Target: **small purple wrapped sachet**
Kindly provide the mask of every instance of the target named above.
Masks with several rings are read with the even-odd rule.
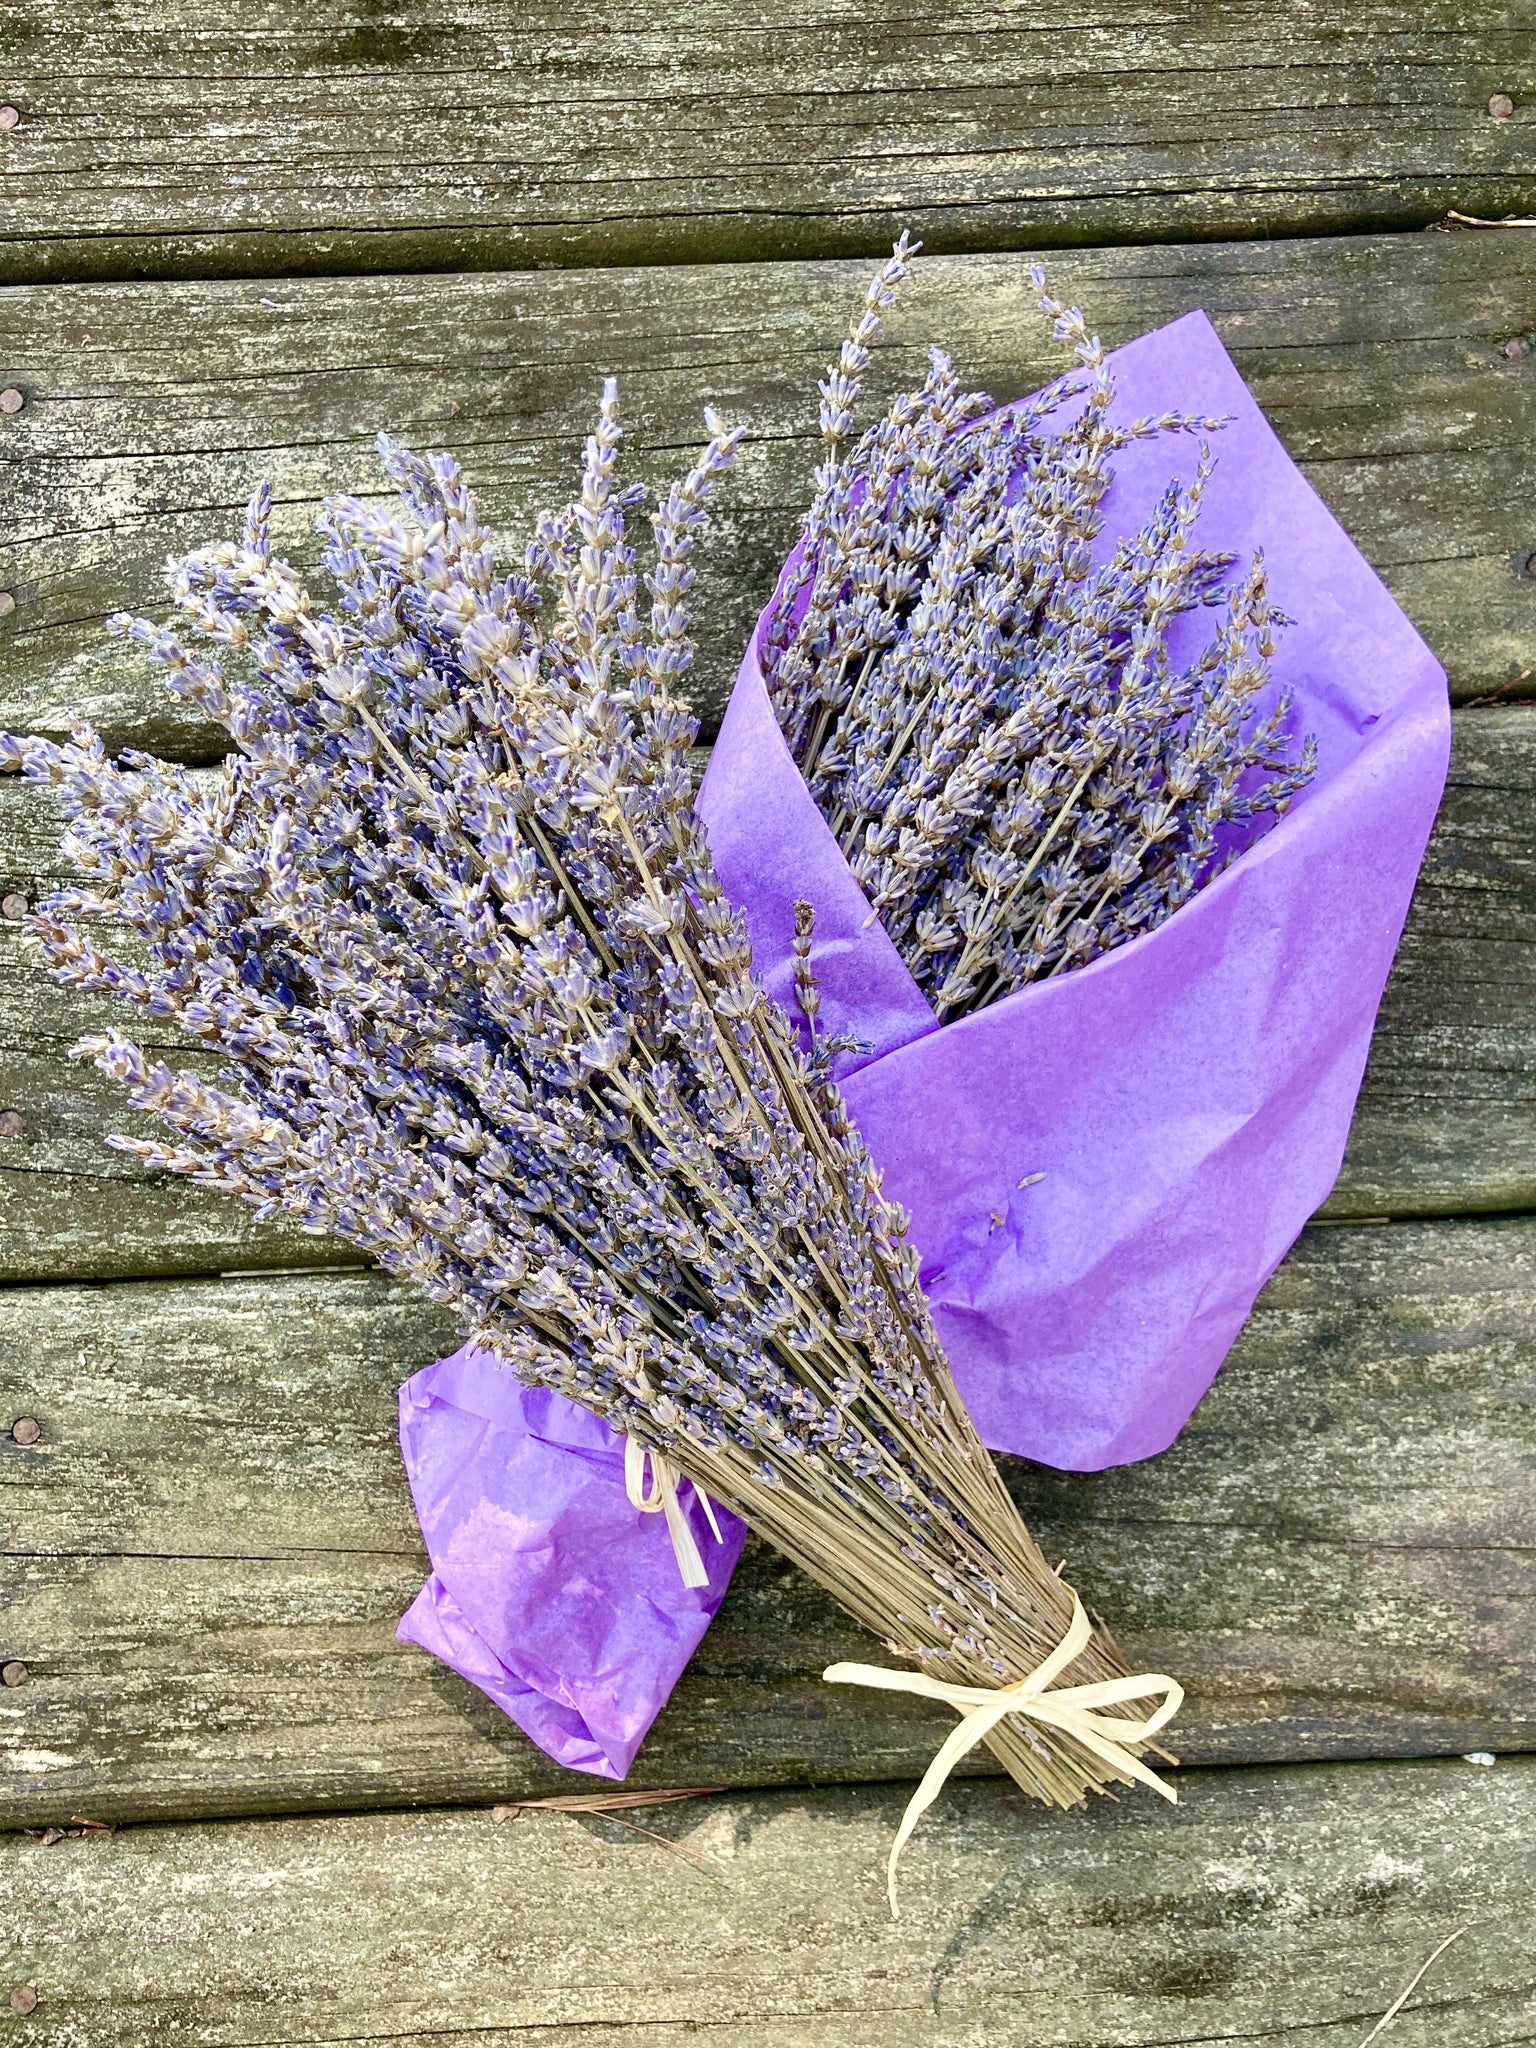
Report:
[[[1213,1377],[1260,1289],[1336,1177],[1382,991],[1443,784],[1450,724],[1444,674],[1375,574],[1285,454],[1202,313],[1116,351],[1117,419],[1181,410],[1228,416],[1197,532],[1201,544],[1247,557],[1262,547],[1274,600],[1293,618],[1271,667],[1319,744],[1319,773],[1282,820],[1162,927],[1078,970],[1033,985],[943,1029],[868,904],[783,743],[769,702],[753,634],[699,800],[720,877],[749,920],[757,975],[793,1015],[794,903],[812,901],[822,1028],[871,1045],[840,1064],[839,1081],[892,1197],[908,1209],[938,1330],[979,1430],[992,1447],[1080,1471],[1152,1455],[1172,1441]],[[722,1550],[697,1526],[712,1582],[706,1595],[686,1592],[658,1517],[649,1531],[625,1498],[621,1459],[603,1425],[485,1365],[472,1400],[435,1382],[455,1359],[407,1383],[401,1430],[436,1574],[401,1629],[481,1686],[563,1763],[620,1776],[717,1603],[741,1539]],[[1119,451],[1099,551],[1141,524],[1170,478],[1193,476],[1194,442],[1163,436]],[[1171,629],[1173,659],[1189,659],[1211,630],[1198,612]],[[604,1452],[571,1488],[559,1461]],[[559,1556],[547,1594],[530,1559]]]
[[[707,1588],[684,1588],[664,1518],[632,1507],[625,1488],[623,1442],[602,1420],[548,1390],[528,1387],[486,1353],[467,1347],[407,1379],[400,1391],[400,1437],[405,1466],[434,1571],[397,1630],[478,1687],[555,1760],[568,1767],[620,1780],[721,1602],[745,1539],[745,1524],[715,1503],[722,1540],[717,1543],[690,1486],[680,1496],[710,1578]]]

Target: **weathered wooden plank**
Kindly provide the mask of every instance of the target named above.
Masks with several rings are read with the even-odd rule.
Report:
[[[1384,1000],[1342,1171],[1322,1214],[1332,1217],[1530,1209],[1536,1206],[1536,710],[1522,708],[1458,711],[1447,787]]]
[[[650,1829],[709,1862],[708,1869],[600,1818],[434,1812],[141,1829],[52,1845],[0,1841],[0,1962],[37,1993],[28,2042],[103,2048],[185,2040],[224,2044],[476,2041],[490,2048],[678,2048],[705,2040],[743,2048],[966,2048],[1020,2042],[1143,2048],[1213,2041],[1356,2048],[1433,1947],[1466,1927],[1392,2028],[1393,2048],[1515,2048],[1536,2038],[1530,1931],[1536,1912],[1536,1759],[1482,1769],[1460,1762],[1183,1774],[1177,1810],[1145,1794],[1083,1814],[1045,1814],[998,1782],[956,1786],[927,1818],[905,1857],[900,1921],[885,1906],[882,1869],[903,1793],[871,1789],[723,1796],[642,1817]]]
[[[217,1197],[108,1148],[109,1132],[150,1132],[155,1120],[127,1110],[118,1091],[67,1057],[69,1046],[93,1023],[128,1023],[109,1003],[87,1003],[52,984],[14,924],[0,924],[0,1117],[0,1281],[210,1273],[303,1266],[363,1264],[356,1250],[337,1240],[308,1236],[295,1226],[259,1222],[245,1204]],[[149,1032],[146,1039],[163,1055],[214,1073],[220,1064],[168,1034]],[[5,800],[19,793],[13,784],[0,792],[0,817],[19,808]]]
[[[364,0],[306,19],[254,1],[163,0],[130,15],[25,0],[7,10],[2,87],[23,118],[4,138],[4,281],[761,259],[869,252],[907,223],[947,249],[1417,226],[1456,206],[1481,214],[1530,211],[1536,199],[1536,71],[1522,10],[1494,4],[1398,7],[1150,4],[1096,23],[1065,4],[791,4],[791,0],[613,11],[575,0],[530,14],[502,0],[420,7],[399,18]],[[1489,118],[1493,93],[1513,95],[1512,118]]]
[[[1517,706],[1458,712],[1451,782],[1385,1002],[1343,1172],[1323,1213],[1332,1216],[1451,1214],[1536,1207],[1536,711]],[[0,1124],[0,1281],[106,1278],[356,1262],[348,1246],[256,1222],[240,1204],[145,1171],[105,1146],[108,1131],[152,1127],[124,1110],[118,1090],[65,1056],[80,1031],[123,1019],[109,1004],[85,1001],[52,985],[13,925],[0,922],[0,1110],[21,1121]],[[34,895],[63,877],[51,807],[36,791],[0,780],[0,894]],[[170,1034],[151,1034],[151,1043],[172,1058],[189,1057]]]
[[[0,1437],[0,1656],[26,1660],[31,1682],[0,1695],[0,1811],[14,1826],[85,1814],[105,1818],[486,1800],[568,1782],[478,1695],[392,1635],[424,1564],[394,1444],[394,1383],[451,1341],[443,1318],[376,1275],[0,1291],[0,1427],[25,1414],[42,1426],[33,1448]],[[1189,1684],[1177,1749],[1188,1762],[1226,1762],[1519,1749],[1536,1745],[1536,1427],[1527,1393],[1536,1323],[1536,1219],[1311,1230],[1271,1285],[1231,1360],[1179,1443],[1161,1459],[1088,1478],[1011,1467],[1024,1513],[1114,1623],[1130,1655]],[[637,1783],[791,1783],[915,1775],[946,1725],[943,1712],[885,1695],[855,1696],[819,1682],[825,1663],[869,1648],[826,1598],[757,1546],[634,1770]]]
[[[566,493],[602,373],[621,375],[637,470],[652,481],[676,468],[707,399],[749,423],[756,437],[724,494],[702,564],[698,704],[713,717],[809,492],[815,383],[868,271],[862,262],[588,272],[21,289],[0,293],[0,376],[25,395],[21,413],[0,418],[0,585],[17,603],[0,621],[0,722],[58,732],[83,710],[115,737],[205,758],[220,736],[167,703],[157,684],[102,635],[110,611],[158,604],[164,555],[229,531],[258,477],[274,479],[282,544],[307,561],[313,503],[325,490],[377,488],[371,439],[380,427],[463,456],[495,522],[515,539],[536,509]],[[1510,357],[1505,344],[1536,336],[1536,235],[1517,232],[1061,252],[1052,274],[1118,340],[1204,305],[1281,433],[1446,662],[1458,697],[1483,695],[1536,668],[1536,599],[1529,506],[1536,486],[1536,351]],[[939,258],[922,265],[875,366],[880,390],[917,374],[926,343],[940,336],[975,377],[1002,397],[1033,387],[1061,363],[1032,310],[1025,255]]]

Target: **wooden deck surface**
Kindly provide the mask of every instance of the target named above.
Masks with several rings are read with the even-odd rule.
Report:
[[[1391,2036],[1392,2048],[1506,2048],[1531,2042],[1530,1913],[1536,1886],[1536,1762],[1521,1757],[1489,1770],[1454,1762],[1188,1773],[1181,1808],[1102,1804],[1091,1821],[1030,1809],[996,1780],[955,1786],[908,1861],[901,1920],[889,1919],[881,1865],[905,1793],[882,1786],[730,1795],[644,1817],[659,1835],[711,1860],[703,1867],[597,1817],[454,1811],[138,1828],[43,1849],[0,1838],[6,1914],[48,1994],[15,2037],[52,2048],[139,2048],[146,2042],[389,2044],[491,2048],[859,2048],[1143,2048],[1241,2042],[1356,2048],[1440,1935],[1469,1927]]]
[[[260,0],[163,0],[132,10],[51,0],[12,0],[4,34],[5,85],[23,119],[4,144],[10,227],[0,277],[14,282],[135,274],[215,276],[807,257],[875,251],[905,225],[950,251],[1419,227],[1452,206],[1477,214],[1524,213],[1536,206],[1536,50],[1526,7],[1492,0],[1319,0],[1303,9],[1279,0],[1148,0],[1112,9],[1048,0],[702,0],[688,8],[565,0],[527,11],[493,0],[432,0],[410,10],[359,0],[307,15]],[[1491,121],[1486,102],[1499,91],[1517,102],[1510,120]]]
[[[1536,231],[1423,233],[1442,212],[1536,214],[1536,19],[1529,0],[1456,6],[852,6],[555,7],[533,25],[502,0],[398,12],[379,0],[302,18],[260,1],[151,0],[134,11],[23,0],[1,25],[0,330],[0,552],[0,724],[57,734],[84,711],[115,739],[209,762],[218,735],[170,706],[101,639],[110,610],[154,605],[163,554],[227,530],[259,475],[275,479],[282,541],[303,561],[316,497],[369,485],[377,429],[458,452],[507,534],[565,489],[600,375],[619,373],[638,473],[664,475],[710,400],[755,429],[709,546],[700,709],[715,716],[808,484],[815,382],[873,252],[902,224],[931,245],[875,365],[887,391],[936,337],[1001,398],[1054,367],[1025,289],[1032,251],[1113,340],[1203,306],[1289,447],[1436,648],[1458,704],[1453,772],[1383,1013],[1344,1169],[1179,1444],[1160,1460],[1083,1479],[1010,1465],[1023,1510],[1136,1656],[1187,1681],[1178,1810],[1139,1797],[1052,1817],[984,1774],[952,1789],[907,1853],[903,1920],[888,1921],[880,1872],[896,1814],[949,1718],[917,1703],[826,1689],[817,1674],[857,1639],[833,1605],[758,1545],[634,1771],[637,1784],[718,1784],[713,1798],[637,1816],[660,1841],[587,1816],[492,1817],[494,1801],[593,1784],[557,1771],[478,1695],[392,1633],[424,1567],[392,1436],[396,1383],[452,1341],[440,1317],[327,1243],[285,1234],[104,1150],[125,1117],[63,1054],[94,1012],[46,982],[0,918],[0,1658],[27,1666],[0,1709],[0,2033],[61,2048],[375,2041],[579,2048],[1111,2048],[1239,2041],[1354,2048],[1439,1939],[1465,1924],[1385,2048],[1520,2048],[1536,2035],[1536,1213],[1536,708],[1536,405]],[[46,804],[0,782],[0,898],[36,895],[60,870]]]

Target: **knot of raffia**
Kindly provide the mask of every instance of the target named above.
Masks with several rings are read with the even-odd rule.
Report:
[[[896,1873],[899,1856],[922,1814],[935,1802],[955,1765],[1008,1715],[1017,1715],[1063,1732],[1123,1776],[1143,1783],[1175,1804],[1177,1792],[1138,1758],[1131,1746],[1149,1743],[1180,1709],[1184,1689],[1173,1679],[1162,1674],[1141,1674],[1053,1690],[1053,1680],[1079,1656],[1090,1640],[1091,1625],[1080,1600],[1074,1591],[1072,1620],[1060,1644],[1025,1678],[1000,1688],[971,1687],[938,1680],[924,1673],[838,1662],[824,1670],[824,1680],[910,1693],[951,1705],[963,1718],[938,1751],[903,1814],[888,1861],[888,1896],[893,1917],[897,1917]],[[1097,1713],[1096,1709],[1159,1695],[1162,1702],[1150,1716],[1137,1720]]]

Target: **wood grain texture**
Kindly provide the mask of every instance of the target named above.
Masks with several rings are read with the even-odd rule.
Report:
[[[531,11],[497,0],[400,8],[356,0],[309,19],[258,0],[156,0],[124,16],[108,5],[22,0],[6,10],[0,84],[23,118],[0,152],[0,281],[734,260],[870,253],[906,224],[946,249],[1418,227],[1453,206],[1479,214],[1529,212],[1536,201],[1536,65],[1525,10],[1493,0],[1344,7],[1153,0],[1097,18],[1061,1],[938,0],[769,0],[613,9],[573,0]],[[1491,120],[1487,100],[1500,90],[1515,100],[1512,119]]]
[[[1460,1762],[1181,1774],[1181,1806],[1172,1810],[1145,1793],[1080,1814],[1045,1814],[999,1782],[952,1786],[905,1853],[900,1921],[889,1918],[882,1869],[904,1794],[874,1788],[727,1795],[640,1817],[660,1836],[710,1860],[708,1869],[600,1818],[439,1812],[151,1828],[53,1844],[0,1840],[0,1968],[38,1991],[37,2011],[12,2031],[40,2048],[142,2048],[142,2044],[469,2043],[505,2048],[678,2048],[703,2042],[755,2048],[967,2048],[1028,2042],[1087,2048],[1254,2042],[1293,2048],[1356,2048],[1430,1951],[1458,1926],[1469,1930],[1426,1979],[1389,2036],[1395,2048],[1516,2048],[1535,2040],[1536,1759],[1482,1769]]]
[[[1449,777],[1400,948],[1386,988],[1342,1171],[1322,1214],[1329,1217],[1536,1209],[1536,709],[1521,707],[1457,712]]]
[[[474,1691],[392,1634],[425,1566],[395,1446],[395,1382],[452,1342],[442,1316],[374,1275],[0,1291],[0,1428],[22,1413],[42,1424],[35,1448],[0,1439],[0,1656],[25,1659],[31,1682],[0,1695],[0,1814],[11,1823],[485,1800],[572,1784]],[[1143,1666],[1176,1673],[1189,1687],[1177,1752],[1194,1763],[1451,1753],[1536,1747],[1536,1434],[1527,1386],[1536,1326],[1536,1219],[1311,1230],[1269,1287],[1227,1366],[1176,1447],[1156,1461],[1086,1477],[1008,1463],[1024,1515]],[[868,1653],[870,1642],[772,1552],[753,1544],[722,1610],[635,1765],[636,1783],[790,1784],[915,1776],[948,1725],[942,1709],[822,1685],[827,1662]]]
[[[1536,1208],[1536,709],[1512,707],[1459,712],[1448,790],[1385,1000],[1343,1171],[1323,1215],[1427,1215]],[[124,1021],[110,1004],[66,993],[50,982],[15,926],[0,922],[0,1108],[21,1116],[20,1132],[0,1139],[0,1281],[68,1280],[357,1263],[349,1246],[257,1222],[241,1204],[143,1169],[104,1144],[109,1131],[154,1129],[153,1120],[127,1112],[115,1087],[66,1056],[81,1031]],[[18,782],[0,779],[0,892],[36,896],[64,876],[49,799]],[[215,1069],[216,1065],[159,1031],[145,1041],[167,1057]]]
[[[864,263],[789,263],[561,273],[30,288],[0,292],[0,377],[25,394],[23,411],[0,419],[0,585],[17,604],[0,622],[0,725],[60,732],[84,712],[112,738],[206,759],[222,736],[168,704],[158,684],[102,632],[111,611],[158,605],[164,556],[231,531],[257,479],[274,480],[281,544],[307,563],[314,503],[326,490],[378,488],[372,440],[379,428],[460,454],[496,525],[518,544],[535,510],[568,494],[602,374],[620,375],[634,469],[653,484],[679,467],[711,399],[755,435],[719,502],[695,600],[702,627],[695,696],[708,722],[717,713],[809,494],[815,385],[868,273]],[[1441,656],[1461,699],[1503,689],[1536,666],[1536,351],[1510,358],[1504,345],[1536,335],[1536,231],[1062,252],[1052,260],[1052,279],[1118,341],[1204,306],[1282,437]],[[880,393],[918,375],[928,342],[943,339],[968,374],[1003,398],[1038,386],[1061,362],[1033,311],[1025,256],[976,256],[923,262],[873,372]]]

